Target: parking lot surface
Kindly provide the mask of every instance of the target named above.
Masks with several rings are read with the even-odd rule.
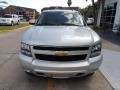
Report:
[[[30,76],[26,75],[23,70],[18,60],[18,54],[20,46],[20,39],[22,35],[25,30],[20,30],[22,31],[11,32],[3,34],[0,34],[0,90],[35,90],[112,90],[111,86],[109,84],[102,74],[98,71],[92,77],[86,78],[79,78],[61,79],[52,79],[40,77]]]

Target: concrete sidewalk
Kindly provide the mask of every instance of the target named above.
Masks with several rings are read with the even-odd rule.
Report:
[[[102,67],[101,65],[100,70],[102,73],[106,78],[113,88],[115,90],[120,90],[120,52],[111,51],[111,50],[104,49],[103,52],[104,57],[103,60]]]

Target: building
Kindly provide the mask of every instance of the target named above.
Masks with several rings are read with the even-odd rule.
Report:
[[[113,31],[114,32],[118,31],[117,30],[113,28],[116,26],[119,26],[120,24],[120,0],[99,0],[100,4],[99,11],[98,11],[97,26],[99,27],[103,27]]]
[[[33,19],[40,14],[35,10],[35,9],[23,7],[10,5],[9,7],[8,5],[8,7],[4,9],[4,14],[16,14],[20,16],[22,18],[29,19]]]

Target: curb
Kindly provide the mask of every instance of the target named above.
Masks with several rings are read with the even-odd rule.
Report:
[[[108,83],[112,89],[113,90],[120,90],[120,88],[116,88],[109,80],[107,76],[103,73],[101,69],[99,69],[100,72],[105,79]]]
[[[112,51],[113,50],[104,49],[103,52],[104,57],[103,60],[102,64],[99,70],[100,70],[100,71],[104,77],[108,82],[112,88],[112,90],[120,90],[120,69],[119,71],[120,65],[119,66],[120,60],[120,52]]]
[[[99,67],[99,71],[104,78],[110,86],[112,89],[113,90],[117,90],[115,89],[114,88],[110,82],[107,78],[103,73],[101,69]]]

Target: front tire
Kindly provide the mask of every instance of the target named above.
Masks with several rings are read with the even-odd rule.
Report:
[[[18,21],[17,24],[18,26],[20,23],[20,21]]]
[[[14,24],[13,20],[11,23],[11,26],[15,25]]]

